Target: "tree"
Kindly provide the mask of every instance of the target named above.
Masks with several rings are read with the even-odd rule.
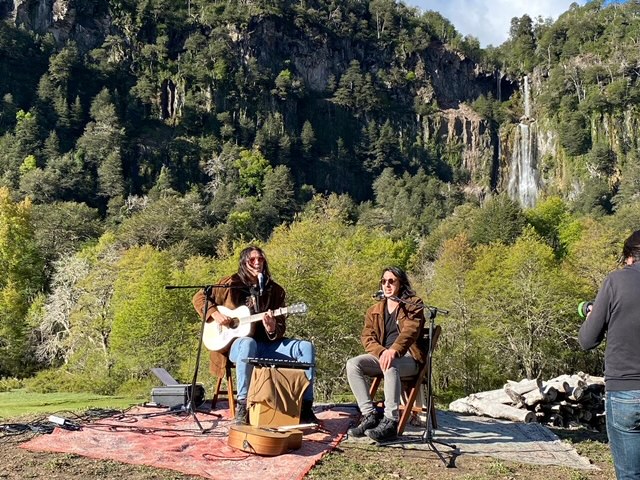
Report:
[[[635,203],[640,197],[640,162],[635,154],[630,154],[622,167],[621,178],[617,193],[613,198],[613,202],[617,208],[627,203]]]
[[[125,192],[125,188],[122,162],[120,154],[118,151],[113,151],[108,154],[98,168],[98,188],[99,194],[105,197],[110,198],[119,196],[123,196]]]
[[[192,326],[197,323],[197,318],[190,303],[187,292],[176,294],[161,287],[172,283],[172,273],[175,267],[170,255],[166,252],[160,252],[149,246],[129,249],[118,262],[118,277],[114,284],[113,298],[110,307],[114,313],[110,339],[110,354],[113,359],[115,376],[125,381],[142,379],[148,376],[151,369],[160,365],[170,371],[176,371],[179,367],[188,345],[192,346],[195,330]]]
[[[515,17],[511,19],[510,36],[509,40],[512,46],[511,53],[513,57],[512,61],[520,71],[526,73],[531,71],[534,64],[535,56],[536,41],[533,31],[533,23],[531,18],[526,14],[519,18]]]
[[[442,220],[437,226],[430,231],[429,235],[421,239],[418,251],[418,257],[426,261],[435,261],[445,242],[463,233],[469,234],[469,226],[474,224],[476,215],[479,209],[477,206],[470,203],[465,203],[454,208],[453,212]]]
[[[469,273],[473,268],[475,261],[475,254],[466,234],[462,233],[445,241],[434,265],[432,290],[429,296],[430,302],[451,312],[445,317],[440,317],[439,321],[442,326],[442,334],[439,341],[439,352],[435,361],[435,381],[438,388],[456,396],[462,396],[488,388],[500,381],[499,367],[494,363],[485,361],[492,356],[495,334],[487,326],[469,291]]]
[[[599,142],[593,145],[588,156],[588,161],[595,171],[607,176],[611,176],[614,171],[616,163],[616,154],[611,149],[607,143]]]
[[[153,202],[145,202],[142,209],[133,213],[122,221],[117,231],[118,242],[128,247],[150,245],[162,250],[180,245],[184,252],[191,254],[211,252],[218,236],[211,227],[207,226],[207,217],[204,206],[197,193],[190,193],[182,197],[176,194],[162,196]]]
[[[560,197],[552,196],[541,201],[533,208],[526,210],[524,214],[527,220],[541,237],[545,239],[558,255],[564,254],[560,241],[559,234],[561,225],[569,220],[569,213],[567,205]]]
[[[46,261],[49,272],[53,263],[63,257],[71,255],[80,250],[83,245],[92,240],[97,240],[103,232],[104,228],[98,210],[88,207],[85,203],[67,202],[55,202],[47,204],[33,206],[32,217],[35,240]]]
[[[378,172],[387,167],[399,167],[402,158],[399,146],[397,135],[392,126],[388,119],[382,126],[379,131],[378,137],[375,142],[373,163],[366,164],[368,171]]]
[[[31,203],[28,199],[18,203],[12,201],[10,191],[6,188],[0,188],[0,376],[25,376],[31,373],[36,366],[31,353],[29,338],[30,333],[26,318],[30,302],[43,287],[42,260],[37,247],[31,222]]]
[[[501,242],[505,244],[510,244],[514,242],[521,233],[525,223],[525,219],[521,209],[517,202],[513,201],[506,195],[502,194],[489,199],[482,208],[478,211],[473,223],[470,227],[470,238],[473,244],[488,244],[494,242]]]
[[[306,120],[303,125],[300,138],[302,145],[302,150],[306,156],[310,156],[311,153],[316,141],[315,134],[312,125],[309,120]]]
[[[560,268],[551,248],[545,244],[529,228],[510,246],[496,244],[480,249],[473,270],[469,275],[467,283],[472,298],[487,325],[495,334],[495,358],[499,360],[505,375],[517,378],[523,375],[531,379],[542,375],[546,377],[558,375],[567,369],[576,346],[574,341],[579,319],[574,313],[575,307],[580,300],[580,282]]]
[[[108,198],[123,194],[123,177],[121,159],[121,153],[122,143],[125,132],[121,126],[108,90],[104,89],[93,99],[90,111],[92,121],[88,123],[83,134],[77,143],[78,150],[86,164],[94,169],[97,174],[100,193]]]
[[[252,195],[261,196],[264,185],[264,178],[267,172],[271,170],[270,164],[259,151],[241,150],[239,158],[233,164],[238,170],[240,182],[240,193],[245,196]]]
[[[587,217],[582,219],[576,219],[571,222],[567,222],[561,231],[560,236],[565,238],[567,254],[565,266],[584,282],[588,289],[586,299],[594,297],[607,274],[615,267],[622,248],[622,242],[627,232],[618,233],[605,223],[592,218]]]
[[[561,122],[558,128],[559,139],[562,146],[569,155],[576,156],[584,154],[588,152],[591,146],[591,137],[585,117],[581,112],[576,111],[567,114],[568,118]]]

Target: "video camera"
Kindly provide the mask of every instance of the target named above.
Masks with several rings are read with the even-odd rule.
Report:
[[[580,317],[584,319],[592,309],[593,307],[594,302],[592,301],[584,301],[578,304],[578,313]]]

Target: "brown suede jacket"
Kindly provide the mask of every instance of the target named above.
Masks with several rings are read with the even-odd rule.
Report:
[[[409,351],[412,357],[419,363],[423,364],[427,360],[424,353],[425,349],[419,345],[425,321],[424,309],[417,306],[400,303],[398,307],[397,320],[399,335],[391,347],[398,352],[398,356],[402,357]],[[382,343],[384,339],[384,308],[386,308],[386,298],[378,302],[368,309],[365,315],[364,327],[361,336],[361,340],[366,352],[379,358],[385,348]],[[413,303],[421,303],[421,299],[415,296],[405,299]]]
[[[240,306],[249,304],[250,294],[250,287],[244,284],[238,274],[221,278],[217,283],[233,288],[221,287],[213,288],[208,298],[206,317],[207,322],[213,321],[212,314],[216,311],[219,304],[231,309],[235,309]],[[285,306],[285,291],[281,286],[269,278],[266,283],[263,293],[259,298],[260,312],[256,312],[251,308],[251,313],[261,313],[270,309],[274,310]],[[272,341],[283,337],[286,329],[286,316],[276,316],[276,333],[268,336],[261,321],[253,323],[254,327],[252,337],[259,341]],[[220,352],[210,351],[210,371],[213,376],[219,377],[224,376],[228,358],[228,348]],[[196,311],[202,317],[205,301],[205,294],[203,289],[194,295],[192,302]]]

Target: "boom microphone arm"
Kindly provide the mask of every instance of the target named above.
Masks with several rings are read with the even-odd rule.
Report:
[[[422,308],[428,309],[430,313],[430,318],[434,318],[438,313],[447,315],[450,311],[434,306],[427,305],[421,302],[420,303],[414,302],[409,301],[396,296],[387,297],[394,301],[405,304],[415,306]]]

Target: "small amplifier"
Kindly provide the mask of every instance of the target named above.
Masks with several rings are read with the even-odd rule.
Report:
[[[190,384],[177,384],[173,385],[167,385],[160,387],[153,388],[151,391],[151,401],[159,405],[169,407],[174,407],[180,405],[186,405],[189,403],[192,385]],[[197,407],[203,404],[205,400],[205,392],[203,384],[198,383],[195,387],[194,406]]]

